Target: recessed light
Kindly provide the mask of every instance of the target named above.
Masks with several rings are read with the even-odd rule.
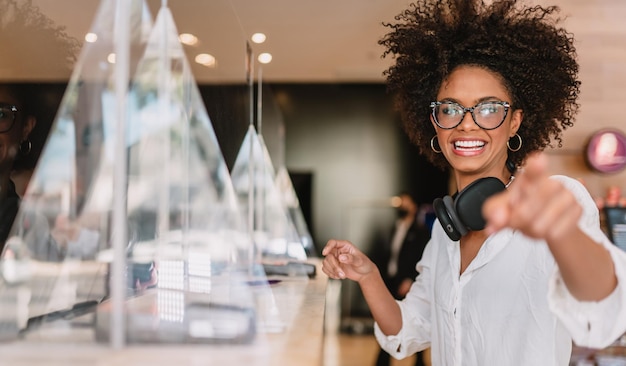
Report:
[[[212,68],[216,67],[216,58],[210,54],[202,53],[203,54],[198,54],[195,58],[195,62],[204,66]]]
[[[272,60],[272,55],[269,53],[260,53],[258,57],[258,61],[263,64],[267,64],[271,62]]]
[[[179,35],[179,39],[181,43],[192,46],[197,44],[198,43],[198,39],[195,35],[188,33],[182,33]]]
[[[266,35],[263,33],[256,33],[251,36],[251,40],[255,43],[260,44],[266,41]]]
[[[84,38],[86,42],[91,43],[92,43],[96,42],[98,38],[97,34],[93,33],[89,32],[91,33],[87,33]]]
[[[107,61],[112,64],[115,64],[116,60],[116,54],[114,53],[110,53],[107,57]]]

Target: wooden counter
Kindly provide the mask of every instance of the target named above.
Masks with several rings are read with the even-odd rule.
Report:
[[[191,345],[163,344],[129,345],[119,350],[112,349],[108,344],[95,342],[93,327],[62,329],[55,328],[51,330],[34,332],[24,339],[0,344],[0,365],[20,366],[25,365],[171,365],[181,366],[186,365],[323,365],[324,331],[324,311],[328,278],[319,268],[320,263],[314,262],[318,267],[317,276],[312,279],[300,277],[274,277],[283,280],[271,286],[273,297],[265,300],[275,303],[277,310],[274,327],[259,331],[251,344],[230,345],[197,344]]]

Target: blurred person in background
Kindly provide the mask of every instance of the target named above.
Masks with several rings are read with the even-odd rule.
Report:
[[[20,198],[11,177],[15,167],[32,152],[32,143],[29,137],[36,124],[36,118],[29,113],[25,100],[28,100],[28,91],[23,87],[11,84],[0,84],[0,244],[2,249],[6,240],[18,210]]]

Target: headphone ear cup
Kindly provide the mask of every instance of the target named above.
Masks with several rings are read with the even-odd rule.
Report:
[[[461,236],[467,235],[468,231],[467,225],[462,221],[455,208],[455,204],[456,200],[453,200],[451,196],[444,196],[443,199],[446,209],[455,227]]]
[[[463,235],[458,229],[457,225],[451,217],[448,207],[450,206],[445,203],[447,197],[451,202],[451,198],[449,196],[445,196],[444,199],[440,198],[436,198],[433,202],[433,207],[435,214],[438,219],[444,230],[451,240],[456,241],[460,240]]]
[[[459,222],[465,223],[464,227],[474,231],[478,231],[485,228],[486,222],[482,214],[482,207],[485,201],[494,194],[501,192],[505,190],[505,185],[499,179],[492,177],[486,177],[474,181],[459,193],[454,202],[454,212],[457,213]]]

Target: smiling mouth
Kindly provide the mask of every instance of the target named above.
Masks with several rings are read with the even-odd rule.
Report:
[[[481,149],[485,146],[485,142],[476,140],[470,141],[465,140],[463,141],[456,141],[454,142],[454,146],[455,150],[466,151],[476,151]]]

